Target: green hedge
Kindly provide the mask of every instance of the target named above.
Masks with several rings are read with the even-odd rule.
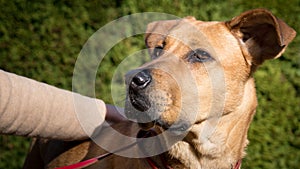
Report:
[[[273,1],[243,1],[233,0],[227,1],[215,0],[211,1],[203,0],[192,0],[188,1],[172,0],[153,1],[149,0],[131,0],[99,1],[95,0],[87,1],[79,0],[75,1],[55,0],[28,2],[20,0],[10,1],[0,0],[0,68],[4,70],[35,79],[62,88],[72,90],[72,76],[76,59],[82,47],[90,36],[97,30],[107,23],[122,16],[139,12],[162,12],[171,14],[181,17],[191,15],[201,20],[228,20],[246,10],[263,7],[269,9],[277,16],[284,20],[297,31],[300,27],[300,2],[296,0],[286,1],[281,0]],[[269,61],[255,74],[259,104],[256,115],[249,131],[250,144],[247,150],[248,154],[243,163],[243,168],[287,169],[298,168],[300,164],[300,73],[299,40],[298,36],[289,47],[284,56],[277,60]],[[138,36],[134,39],[125,40],[119,45],[115,46],[101,64],[98,71],[96,83],[96,95],[108,103],[112,102],[110,94],[110,83],[115,67],[121,62],[124,57],[133,52],[144,48],[142,37]],[[12,136],[0,136],[0,168],[21,168],[24,158],[29,146],[29,140],[25,138]]]

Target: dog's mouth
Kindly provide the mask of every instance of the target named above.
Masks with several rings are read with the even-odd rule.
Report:
[[[192,123],[187,120],[182,120],[185,118],[180,117],[180,109],[178,110],[167,104],[167,99],[158,100],[150,99],[145,95],[137,94],[134,95],[129,95],[128,101],[126,106],[125,104],[125,112],[128,118],[132,119],[132,120],[137,122],[140,128],[145,131],[148,131],[154,128],[158,128],[161,132],[166,131],[176,135],[180,135],[186,133],[189,129]],[[170,119],[175,113],[176,118]],[[163,98],[162,96],[158,98]]]
[[[130,119],[136,120],[140,128],[145,131],[148,131],[155,128],[160,130],[161,132],[166,131],[176,135],[180,135],[187,132],[191,125],[187,120],[183,120],[179,117],[180,115],[179,111],[170,104],[169,98],[165,96],[163,92],[153,92],[147,93],[143,91],[139,93],[129,90],[128,102],[125,106],[125,112]],[[169,117],[174,115],[178,118],[169,119]]]
[[[150,130],[150,129],[155,127],[156,123],[155,121],[150,121],[152,122],[144,123],[138,123],[140,128],[146,131]]]
[[[169,131],[167,132],[177,135],[186,134],[191,126],[192,125],[187,122],[181,121],[171,125],[169,125],[163,122],[163,121],[160,119],[145,123],[138,123],[140,128],[143,130],[147,131],[151,130],[155,128],[156,129],[158,128],[161,132],[165,131]]]

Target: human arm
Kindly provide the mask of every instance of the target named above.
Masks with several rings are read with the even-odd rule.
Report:
[[[93,133],[94,129],[103,123],[106,115],[108,120],[115,122],[122,119],[111,105],[107,105],[101,100],[87,97],[65,90],[54,87],[37,81],[0,70],[0,134],[11,134],[32,137],[39,137],[64,140],[76,140],[88,138]]]

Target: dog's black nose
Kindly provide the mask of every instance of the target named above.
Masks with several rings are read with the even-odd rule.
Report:
[[[149,70],[142,70],[133,77],[131,83],[130,82],[130,86],[133,90],[137,90],[146,88],[150,83],[152,79],[151,75],[150,74]]]

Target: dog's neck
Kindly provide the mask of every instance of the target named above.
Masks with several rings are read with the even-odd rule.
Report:
[[[170,149],[169,154],[171,156],[170,163],[174,163],[174,165],[178,165],[179,160],[182,166],[179,168],[195,168],[199,169],[222,168],[226,169],[234,168],[237,162],[245,156],[244,150],[248,143],[247,136],[248,129],[256,108],[257,104],[255,89],[254,84],[254,80],[250,79],[245,86],[243,99],[240,105],[232,112],[221,117],[214,131],[205,139],[201,138],[201,133],[203,134],[202,130],[205,124],[205,122],[195,126],[191,130],[184,140],[177,143]]]

